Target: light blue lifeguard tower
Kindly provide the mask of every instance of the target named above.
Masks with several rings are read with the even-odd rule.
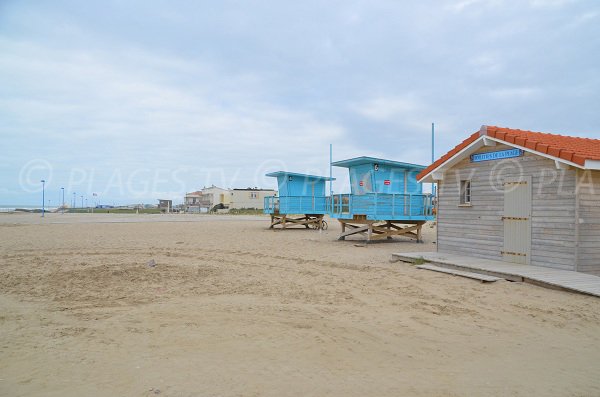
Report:
[[[421,230],[426,221],[434,220],[432,198],[431,194],[423,194],[422,185],[416,181],[416,175],[427,167],[418,165],[370,157],[360,157],[331,163],[335,166],[349,168],[351,193],[333,195],[330,217],[338,219],[343,229],[338,239],[343,240],[348,236],[356,234],[366,235],[368,241],[379,239],[390,239],[394,236],[402,235],[422,241],[422,235]]]
[[[271,222],[270,229],[278,225],[285,229],[291,226],[303,226],[307,228],[323,228],[324,224],[323,216],[329,212],[328,199],[326,196],[325,189],[326,182],[334,179],[332,178],[291,172],[280,171],[266,174],[266,176],[277,178],[279,195],[265,197],[264,202],[264,213],[271,215]]]

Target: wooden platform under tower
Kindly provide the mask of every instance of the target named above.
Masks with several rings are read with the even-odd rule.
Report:
[[[378,240],[390,240],[395,236],[401,236],[411,238],[418,242],[422,242],[422,227],[426,221],[389,220],[368,220],[366,216],[356,215],[351,219],[338,219],[343,230],[337,240],[345,240],[347,236],[360,235],[366,237],[367,242]]]

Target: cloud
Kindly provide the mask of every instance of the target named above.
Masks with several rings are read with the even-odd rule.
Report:
[[[503,88],[493,89],[488,92],[489,96],[496,99],[503,100],[528,100],[539,96],[543,93],[540,89],[533,87],[505,87]]]
[[[388,121],[400,118],[405,115],[413,113],[420,109],[420,104],[415,99],[406,97],[377,97],[355,105],[354,108],[357,112],[363,116],[375,121]]]
[[[499,54],[490,52],[487,52],[482,54],[475,56],[468,61],[473,68],[475,73],[479,74],[488,75],[495,75],[502,72],[505,68],[505,62]]]
[[[137,1],[80,4],[61,0],[49,4],[5,1],[0,16],[0,134],[3,146],[1,185],[13,192],[18,191],[18,170],[31,159],[44,159],[53,166],[52,185],[72,182],[74,191],[108,189],[105,195],[126,200],[129,194],[110,183],[134,184],[136,197],[156,198],[154,192],[192,190],[210,183],[239,186],[273,183],[261,176],[276,167],[300,172],[327,173],[328,145],[333,142],[336,160],[365,154],[418,163],[429,162],[430,122],[436,122],[439,151],[450,148],[484,123],[547,131],[578,131],[589,136],[597,135],[600,82],[598,78],[598,7],[592,2],[558,2],[485,0],[401,2],[387,0],[325,3],[315,1],[299,2],[205,3],[174,2],[170,5]]]
[[[477,4],[481,4],[483,0],[462,0],[460,1],[454,2],[448,5],[448,9],[449,8],[457,12],[462,12],[465,8],[470,7]]]
[[[558,8],[563,7],[567,5],[574,4],[576,0],[530,0],[530,3],[532,7],[537,8]]]
[[[446,8],[459,13],[464,11],[470,9],[478,7],[499,7],[505,4],[505,0],[460,0],[458,1],[451,1],[446,7]]]
[[[15,158],[40,157],[52,152],[53,161],[60,168],[62,164],[70,164],[73,170],[83,170],[89,179],[92,174],[89,163],[101,168],[94,171],[97,184],[106,185],[115,180],[115,169],[122,173],[121,180],[132,174],[156,179],[155,172],[146,172],[147,168],[201,170],[200,175],[215,174],[209,169],[222,169],[239,176],[239,180],[230,182],[249,186],[257,178],[252,169],[268,158],[279,157],[285,152],[290,159],[308,160],[305,166],[316,168],[314,146],[326,148],[328,143],[339,139],[344,133],[343,127],[305,110],[295,110],[270,102],[259,84],[260,76],[219,75],[213,66],[174,58],[167,61],[162,57],[137,50],[134,55],[101,52],[50,51],[33,43],[21,42],[16,44],[4,41],[0,44],[6,55],[0,63],[0,72],[12,78],[28,95],[24,96],[15,91],[10,98],[2,98],[3,113],[10,116],[14,130],[20,131],[9,138],[15,142]],[[42,145],[38,148],[23,144],[39,131],[41,125],[43,130]],[[204,181],[186,180],[186,187],[195,188]],[[94,189],[86,179],[78,189]],[[3,134],[11,134],[4,125]],[[293,160],[291,166],[299,161]]]
[[[598,21],[593,20],[597,20],[600,15],[600,10],[591,11],[585,12],[579,15],[574,16],[570,22],[565,26],[571,30],[580,28],[583,25],[594,23],[598,24]]]

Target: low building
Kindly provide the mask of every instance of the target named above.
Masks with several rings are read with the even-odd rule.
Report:
[[[229,208],[230,198],[230,190],[221,188],[213,185],[209,187],[204,187],[201,191],[197,191],[189,193],[186,193],[184,200],[185,211],[195,213],[204,213],[218,209],[225,209]]]
[[[158,207],[162,213],[168,213],[172,212],[173,207],[172,202],[172,200],[162,199],[158,199],[159,203]]]
[[[208,212],[212,205],[212,195],[205,195],[200,191],[195,191],[197,192],[186,193],[184,200],[184,211],[191,213],[197,213]]]
[[[197,192],[186,193],[185,197],[184,198],[184,204],[187,205],[199,205],[203,198],[204,198],[201,191],[195,191]]]
[[[209,197],[210,205],[210,210],[217,209],[224,209],[229,208],[231,199],[230,189],[221,188],[213,185],[207,188],[203,188],[201,192],[204,196]]]
[[[233,189],[230,193],[229,209],[258,209],[262,210],[264,207],[264,201],[265,197],[275,195],[275,190],[271,189],[248,188],[244,189]]]
[[[483,127],[417,175],[418,182],[434,182],[438,183],[437,250],[441,252],[582,272],[600,276],[600,140],[487,126]]]

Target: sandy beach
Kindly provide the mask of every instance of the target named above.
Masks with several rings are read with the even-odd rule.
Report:
[[[34,214],[0,214],[0,396],[511,396],[600,396],[600,299],[518,283],[502,281],[491,284],[420,270],[406,263],[389,263],[392,252],[435,250],[435,229],[426,226],[423,245],[404,239],[364,246],[358,241],[335,241],[340,227],[331,219],[328,231],[300,230],[268,231],[268,218],[259,216],[49,214],[43,219]]]

